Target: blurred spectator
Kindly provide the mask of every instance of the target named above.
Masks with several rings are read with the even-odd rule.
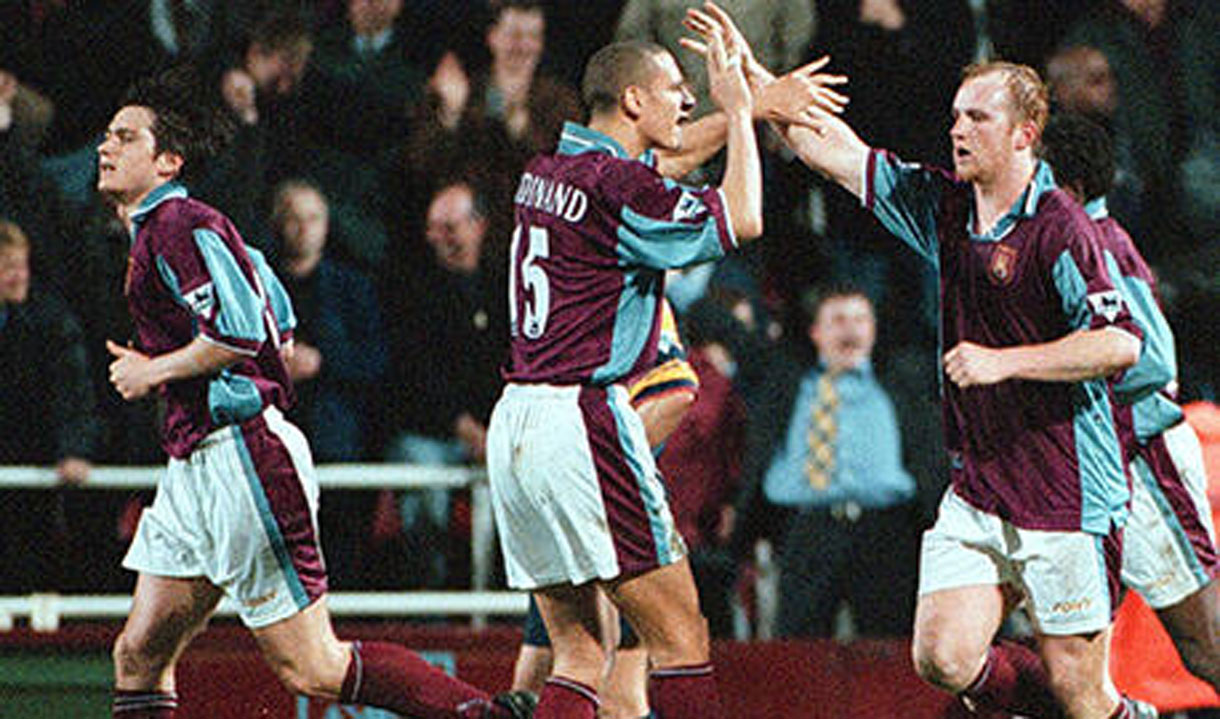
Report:
[[[832,637],[841,602],[848,603],[857,633],[866,636],[901,636],[909,633],[913,615],[919,534],[915,481],[902,465],[900,427],[890,396],[873,373],[871,358],[876,328],[871,301],[858,290],[844,287],[827,290],[811,301],[808,338],[817,351],[818,363],[806,368],[788,358],[772,357],[766,369],[767,385],[754,388],[758,393],[746,458],[746,488],[740,504],[742,519],[757,526],[764,523],[775,531],[779,552],[780,583],[778,636]]]
[[[1142,238],[1146,257],[1154,267],[1190,249],[1191,228],[1184,222],[1181,168],[1188,156],[1202,167],[1220,161],[1216,154],[1207,159],[1208,135],[1215,135],[1218,96],[1216,78],[1220,76],[1220,8],[1213,2],[1190,0],[1105,0],[1070,30],[1064,44],[1093,46],[1105,55],[1114,74],[1119,100],[1114,114],[1115,136],[1131,138],[1134,163],[1144,184],[1141,222],[1128,225],[1134,235]]]
[[[388,460],[419,464],[455,465],[484,462],[487,421],[502,386],[500,374],[508,343],[506,286],[501,261],[489,250],[487,238],[488,227],[486,197],[466,179],[443,184],[433,196],[427,212],[427,241],[434,259],[408,271],[390,289],[391,376],[392,435],[387,452]],[[432,586],[446,581],[445,553],[459,554],[454,547],[436,547],[430,543],[446,535],[449,521],[449,496],[443,489],[407,493],[402,502],[403,525],[414,557],[432,563],[419,574]]]
[[[967,0],[946,0],[931,3],[896,0],[825,0],[819,3],[822,19],[816,52],[831,55],[833,69],[850,77],[849,93],[852,97],[843,117],[864,135],[904,156],[948,162],[948,114],[941,109],[950,105],[962,67],[970,61],[974,42],[971,14]],[[935,276],[925,268],[911,263],[874,219],[852,196],[833,189],[824,193],[830,280],[849,278],[875,300],[884,325],[895,329],[882,340],[888,345],[931,341],[935,334],[936,302]]]
[[[297,107],[301,85],[313,46],[310,31],[296,14],[272,14],[260,19],[236,59],[214,78],[203,72],[215,84],[217,100],[227,107],[237,130],[230,144],[189,179],[192,190],[197,196],[225,212],[250,244],[266,252],[272,250],[265,209],[270,203],[270,189],[279,180],[291,174],[304,151],[299,140],[301,119]]]
[[[1116,167],[1114,188],[1106,200],[1116,218],[1126,226],[1135,227],[1140,225],[1141,206],[1144,185],[1134,161],[1133,138],[1119,130],[1114,120],[1119,101],[1114,76],[1106,56],[1098,49],[1084,44],[1060,47],[1048,60],[1046,66],[1046,77],[1052,101],[1057,108],[1081,114],[1105,128],[1110,135],[1114,148]]]
[[[41,168],[35,147],[18,123],[19,100],[22,92],[14,76],[0,72],[0,217],[8,218],[22,228],[30,239],[33,269],[41,284],[59,293],[66,291],[65,275],[68,267],[76,262],[72,249],[77,231],[77,217],[66,204],[53,178]]]
[[[0,220],[0,367],[0,407],[0,464],[52,465],[64,485],[78,485],[87,481],[99,434],[94,399],[89,381],[87,356],[79,323],[59,297],[31,284],[29,240],[17,225]],[[0,592],[8,594],[59,588],[64,576],[60,562],[69,550],[65,493],[34,490],[3,490],[4,532],[0,533]]]
[[[19,80],[14,74],[0,67],[0,132],[13,132],[19,145],[29,153],[37,153],[48,131],[54,116],[54,107],[50,100]]]
[[[974,61],[999,59],[1026,64],[1036,68],[1041,67],[1069,28],[1097,0],[1057,0],[1053,3],[1042,0],[967,0],[974,19]],[[903,2],[913,7],[925,3]]]
[[[365,275],[325,255],[329,229],[329,210],[325,196],[311,183],[291,180],[279,186],[275,194],[272,220],[278,242],[278,275],[291,298],[298,321],[294,335],[294,350],[287,365],[299,399],[292,416],[307,434],[315,458],[321,462],[359,461],[367,456],[369,434],[367,405],[374,385],[380,380],[386,364],[385,337],[373,284]]]
[[[371,401],[386,368],[386,341],[373,285],[363,274],[329,258],[325,252],[328,239],[329,217],[326,199],[315,186],[297,180],[281,184],[276,191],[272,219],[278,243],[278,274],[292,301],[297,320],[288,367],[298,397],[290,416],[306,434],[317,462],[353,462],[367,459],[371,432],[369,424]],[[375,507],[377,493],[324,489],[319,521],[332,584],[341,589],[365,586],[371,568],[363,560]]]
[[[809,55],[816,28],[821,22],[820,15],[821,3],[814,0],[728,0],[717,3],[732,16],[748,42],[759,62],[778,75],[795,68]],[[708,110],[706,65],[703,58],[680,47],[679,39],[690,34],[683,24],[687,8],[700,6],[691,0],[628,0],[622,11],[615,33],[615,40],[642,40],[654,42],[668,49],[678,62],[684,76],[690,83],[704,111]]]
[[[414,60],[409,37],[398,24],[403,8],[403,0],[347,0],[346,22],[319,31],[317,52],[310,68],[311,75],[304,92],[316,143],[363,156],[374,156],[392,138],[406,134],[410,117],[423,95],[424,72]]]
[[[506,0],[495,4],[484,38],[492,61],[485,72],[471,72],[456,52],[448,52],[441,58],[428,82],[428,94],[404,153],[402,181],[408,183],[401,196],[430,196],[435,176],[477,172],[494,214],[490,216],[493,238],[506,237],[512,194],[524,163],[535,154],[554,150],[564,121],[581,119],[584,113],[575,90],[537,71],[544,49],[546,18],[542,4],[536,0]],[[413,229],[403,228],[404,236],[411,236]]]

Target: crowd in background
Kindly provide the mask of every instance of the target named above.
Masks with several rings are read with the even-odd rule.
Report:
[[[120,493],[87,492],[91,464],[160,464],[155,403],[125,404],[108,385],[105,340],[129,340],[123,285],[130,239],[94,188],[98,139],[131,81],[171,65],[191,63],[205,89],[198,101],[224,104],[236,129],[233,142],[187,182],[191,192],[231,216],[247,243],[265,253],[293,299],[299,320],[290,370],[299,396],[292,417],[307,433],[317,461],[479,465],[507,341],[506,262],[516,178],[528,157],[553,148],[564,120],[582,121],[579,79],[586,57],[611,39],[649,39],[672,49],[707,110],[701,59],[677,47],[686,0],[443,2],[436,0],[27,0],[0,5],[0,219],[0,407],[0,464],[55,465],[64,485],[59,492],[1,490],[0,595],[43,589],[109,592],[130,583],[118,564],[140,502]],[[1219,368],[1215,320],[1220,286],[1220,7],[1206,0],[741,0],[725,2],[765,65],[782,72],[829,53],[831,70],[849,76],[847,120],[869,142],[906,158],[949,167],[948,108],[963,65],[996,56],[1033,65],[1049,80],[1055,105],[1085,114],[1109,129],[1118,157],[1117,186],[1109,204],[1158,273],[1167,314],[1177,333],[1182,398],[1215,400]],[[915,484],[910,526],[926,523],[944,484],[938,393],[935,277],[846,194],[811,174],[761,125],[765,176],[766,238],[718,265],[692,267],[669,278],[668,292],[704,390],[661,461],[681,528],[700,559],[702,585],[729,591],[755,537],[783,534],[791,509],[770,505],[762,486],[783,432],[779,363],[816,364],[811,293],[847,282],[870,300],[877,321],[872,366],[895,407],[903,465]],[[461,492],[325,492],[321,530],[335,589],[463,586],[467,512]],[[718,631],[726,632],[724,611],[705,607]],[[715,161],[689,181],[715,178]]]

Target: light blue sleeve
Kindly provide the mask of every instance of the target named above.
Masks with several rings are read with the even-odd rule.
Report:
[[[727,215],[727,208],[720,189],[710,187],[694,188],[654,176],[655,180],[640,173],[636,179],[651,181],[651,186],[638,190],[621,204],[615,251],[621,264],[649,267],[655,269],[679,268],[705,261],[719,259],[736,244]]]
[[[918,164],[906,163],[886,152],[874,149],[870,151],[865,176],[864,202],[885,228],[934,265],[938,264],[939,246],[936,217],[941,194],[948,180],[944,175]]]
[[[291,299],[261,251],[247,245],[247,251],[253,263],[267,294],[277,322],[277,326],[282,336],[287,337],[291,335],[298,323],[292,304]]]
[[[192,235],[212,281],[215,309],[208,324],[203,327],[204,333],[223,343],[227,340],[236,340],[238,347],[244,347],[248,350],[250,344],[258,344],[267,340],[267,326],[265,322],[265,303],[257,288],[253,286],[242,271],[237,259],[219,235],[209,229],[196,229]]]
[[[1119,401],[1125,404],[1131,404],[1161,389],[1177,376],[1176,355],[1173,333],[1156,300],[1151,287],[1142,278],[1123,275],[1113,255],[1108,250],[1105,254],[1107,267],[1123,297],[1136,323],[1143,332],[1143,341],[1140,357],[1136,364],[1128,369],[1114,388]]]

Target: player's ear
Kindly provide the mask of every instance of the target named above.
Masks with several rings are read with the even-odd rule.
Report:
[[[175,177],[181,172],[184,162],[184,158],[180,154],[169,151],[163,151],[154,158],[155,167],[159,175],[170,177]]]
[[[620,96],[620,106],[624,114],[628,117],[634,120],[639,118],[642,113],[642,106],[643,102],[642,93],[642,88],[635,85],[628,85],[623,90]]]
[[[1016,149],[1022,151],[1028,148],[1036,148],[1039,137],[1039,132],[1034,122],[1030,121],[1025,121],[1017,124],[1015,136]]]

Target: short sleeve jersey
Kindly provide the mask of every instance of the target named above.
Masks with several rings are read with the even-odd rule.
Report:
[[[1096,222],[1110,274],[1121,290],[1134,319],[1142,331],[1144,340],[1140,360],[1115,384],[1115,395],[1120,402],[1131,403],[1131,420],[1136,441],[1144,443],[1183,420],[1183,412],[1166,387],[1176,376],[1177,367],[1174,337],[1158,301],[1155,277],[1127,232],[1109,213],[1104,198],[1099,198],[1085,206],[1086,213]]]
[[[251,419],[270,404],[287,410],[293,391],[280,355],[281,329],[290,330],[293,320],[284,292],[264,261],[256,265],[233,224],[213,207],[189,198],[183,186],[169,182],[153,191],[133,215],[133,240],[124,289],[135,328],[137,348],[152,357],[172,352],[200,337],[241,355],[241,359],[218,373],[169,383],[159,389],[167,404],[161,438],[164,449],[171,457],[184,458],[213,429]],[[287,317],[277,319],[273,301]]]
[[[665,270],[720,258],[735,245],[723,197],[717,188],[686,186],[659,176],[650,153],[632,159],[614,139],[583,126],[567,123],[555,154],[537,156],[527,165],[515,194],[515,222],[510,253],[509,286],[511,352],[505,374],[509,382],[608,385],[652,367],[656,358]]]
[[[966,341],[997,348],[1046,343],[1078,330],[1118,327],[1138,337],[1140,333],[1110,277],[1093,224],[1078,205],[1054,185],[1049,166],[1040,162],[1030,183],[1009,212],[985,235],[974,234],[973,188],[946,171],[903,162],[885,151],[873,150],[868,154],[863,201],[887,228],[937,267],[940,281],[941,341],[946,349]],[[962,389],[942,377],[944,423],[953,487],[965,501],[1025,529],[1105,533],[1124,520],[1128,490],[1108,385],[1104,378],[1068,384],[1019,380]]]

